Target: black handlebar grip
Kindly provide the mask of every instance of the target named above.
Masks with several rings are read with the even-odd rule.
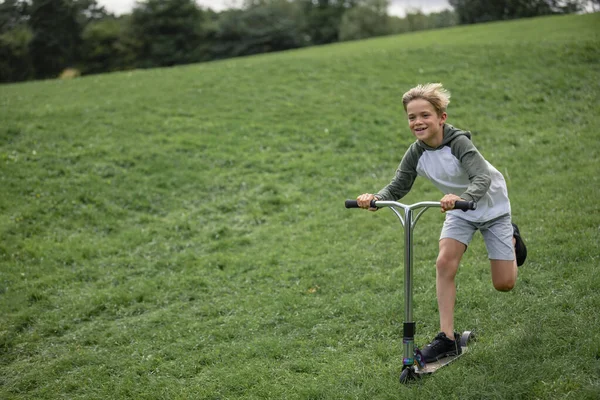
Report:
[[[360,208],[358,205],[357,200],[345,200],[345,207],[348,208]],[[372,208],[376,208],[375,203],[376,200],[372,200],[370,204],[370,205]]]
[[[463,211],[464,212],[468,211],[469,210],[474,210],[478,207],[477,206],[476,202],[472,201],[456,201],[454,207],[454,209],[458,209]]]
[[[345,200],[345,208],[359,208],[357,201],[358,200]]]

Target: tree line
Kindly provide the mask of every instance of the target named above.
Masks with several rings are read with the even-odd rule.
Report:
[[[130,14],[118,16],[112,14],[94,0],[4,0],[0,5],[0,82],[12,82],[56,77],[69,68],[84,74],[91,74],[140,68],[172,66],[304,47],[456,25],[550,14],[581,12],[591,1],[598,6],[599,0],[448,0],[453,9],[426,15],[418,9],[410,10],[404,18],[388,15],[389,0],[247,0],[242,8],[218,12],[198,6],[194,0],[148,0],[137,2]]]

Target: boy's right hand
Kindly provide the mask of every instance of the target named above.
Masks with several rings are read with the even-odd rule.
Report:
[[[456,201],[462,201],[463,199],[456,195],[452,194],[446,194],[440,201],[441,208],[441,212],[444,213],[453,209]]]
[[[366,193],[357,197],[357,203],[360,208],[368,209],[370,211],[377,211],[378,209],[373,207],[369,207],[372,200],[377,200],[374,194]]]

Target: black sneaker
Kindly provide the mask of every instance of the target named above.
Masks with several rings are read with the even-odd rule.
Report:
[[[421,353],[426,363],[433,362],[445,357],[450,356],[460,355],[462,351],[460,344],[460,334],[454,332],[454,340],[449,339],[444,332],[440,332],[431,343],[425,346],[421,351]]]
[[[520,235],[519,229],[516,224],[512,223],[513,229],[513,236],[516,240],[515,247],[516,258],[517,262],[517,266],[523,265],[526,259],[527,255],[527,249],[523,240]]]

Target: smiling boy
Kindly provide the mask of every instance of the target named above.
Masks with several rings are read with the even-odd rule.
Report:
[[[505,180],[501,173],[482,157],[471,141],[471,134],[446,123],[450,94],[440,83],[416,86],[404,94],[402,100],[408,119],[409,128],[417,140],[411,145],[404,155],[392,181],[376,194],[365,193],[356,198],[360,207],[375,211],[370,205],[371,200],[399,200],[409,192],[417,176],[424,176],[445,194],[440,201],[442,210],[446,215],[439,242],[439,252],[436,263],[436,290],[440,320],[440,333],[421,351],[427,363],[446,356],[460,354],[459,334],[454,332],[454,310],[456,295],[455,277],[462,257],[475,232],[479,230],[483,235],[490,262],[493,286],[500,291],[509,291],[514,287],[517,277],[517,267],[524,263],[527,251],[516,225],[511,222],[511,210]],[[476,201],[477,209],[469,212],[451,211],[456,200]]]

